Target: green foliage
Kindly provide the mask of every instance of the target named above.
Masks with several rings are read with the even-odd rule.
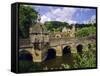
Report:
[[[61,66],[65,69],[69,69],[71,67],[67,64],[61,64]]]
[[[91,44],[94,45],[89,49],[87,50],[89,51],[83,51],[83,53],[81,53],[73,54],[73,63],[71,64],[62,64],[61,66],[65,69],[73,69],[77,68],[75,69],[80,68],[92,68],[96,67],[96,47],[95,43]]]
[[[29,35],[29,27],[32,26],[33,23],[34,25],[37,18],[37,13],[33,8],[28,6],[20,5],[19,10],[19,33],[20,31],[19,36],[22,38],[27,38]]]
[[[79,54],[74,55],[73,59],[74,57],[73,64],[70,65],[66,64],[61,64],[61,66],[65,69],[69,69],[82,68],[89,68],[96,67],[96,56],[95,52],[91,51],[93,52],[85,52],[82,54],[81,55]]]
[[[42,68],[42,66],[41,66],[37,63],[33,63],[32,61],[20,60],[19,61],[19,72],[23,72],[21,73],[26,72],[33,72],[39,70],[43,69]]]
[[[69,24],[65,22],[55,21],[47,21],[47,23],[46,21],[44,25],[46,26],[47,30],[48,30],[52,32],[52,31],[59,32],[61,31],[63,27],[69,27]]]
[[[96,54],[90,51],[90,52],[83,53],[82,55],[77,54],[74,60],[74,66],[73,64],[72,68],[89,68],[96,67]]]
[[[79,37],[83,37],[91,35],[95,35],[96,33],[96,27],[92,26],[88,27],[84,27],[79,29],[77,29],[76,36]]]

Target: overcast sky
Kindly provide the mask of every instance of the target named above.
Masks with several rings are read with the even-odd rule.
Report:
[[[83,23],[86,23],[91,20],[95,20],[96,16],[96,10],[92,8],[80,8],[66,7],[62,7],[52,6],[54,7],[50,6],[32,6],[35,7],[35,10],[38,11],[41,16],[41,22],[44,23],[46,21],[55,21],[68,22],[69,24],[76,23],[81,23],[79,24]]]

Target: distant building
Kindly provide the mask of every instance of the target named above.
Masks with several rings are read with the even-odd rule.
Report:
[[[75,37],[75,26],[73,24],[72,29],[64,27],[62,30],[63,36],[65,35],[67,37]]]
[[[67,32],[67,28],[65,26],[62,30],[62,32]]]

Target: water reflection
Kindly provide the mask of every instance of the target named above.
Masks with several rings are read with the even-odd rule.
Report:
[[[43,62],[35,63],[37,62],[32,62],[32,59],[31,54],[30,54],[26,51],[20,52],[19,58],[20,62],[21,60],[20,67],[25,68],[26,66],[27,72],[29,70],[30,71],[39,70],[43,70],[45,67],[45,70],[61,69],[63,69],[62,64],[66,64],[71,65],[73,64],[73,55],[70,53],[63,54],[63,56],[56,56],[56,52],[55,49],[51,49],[53,48],[49,49],[48,50],[46,61],[45,59]],[[28,63],[29,62],[31,63]],[[22,69],[21,70],[22,72]]]
[[[64,56],[56,56],[53,58],[42,62],[39,64],[43,67],[47,67],[49,69],[53,68],[54,69],[58,69],[62,67],[61,64],[67,64],[72,65],[73,61],[73,57],[71,53],[67,54],[62,55]]]

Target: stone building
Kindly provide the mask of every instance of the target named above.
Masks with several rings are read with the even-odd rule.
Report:
[[[71,29],[69,28],[64,27],[62,30],[62,34],[66,36],[64,37],[75,37],[75,26],[73,24]],[[63,36],[62,35],[62,37],[63,37]]]
[[[49,45],[49,35],[45,27],[43,27],[45,26],[41,24],[40,21],[41,20],[40,17],[38,17],[37,22],[34,26],[33,24],[33,27],[30,27],[30,39],[32,46],[33,44],[33,50],[32,48],[33,54],[33,61],[36,62],[40,62],[44,60],[47,52],[47,49]]]
[[[67,28],[65,26],[62,30],[62,32],[67,32]]]

